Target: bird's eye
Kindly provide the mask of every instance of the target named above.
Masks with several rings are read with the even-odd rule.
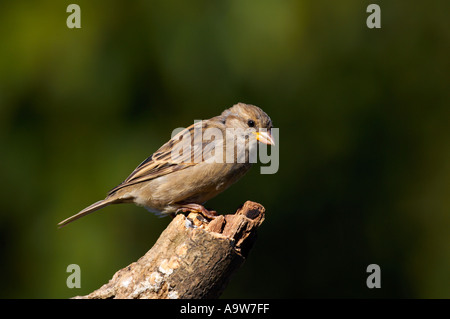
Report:
[[[249,119],[247,123],[249,127],[254,127],[255,126],[255,122],[254,121],[250,119],[250,121]]]

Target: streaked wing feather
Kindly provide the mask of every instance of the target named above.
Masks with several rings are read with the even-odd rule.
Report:
[[[140,183],[190,167],[198,163],[197,159],[205,160],[203,150],[205,146],[204,144],[212,144],[209,141],[203,142],[202,147],[195,147],[194,142],[194,130],[198,124],[194,124],[180,132],[162,146],[153,154],[145,160],[129,175],[125,181],[110,191],[107,195],[111,195],[120,189],[132,185]],[[181,142],[187,137],[191,137],[190,152],[182,152],[174,159],[173,151],[176,146],[182,149]],[[203,122],[204,126],[207,122]]]

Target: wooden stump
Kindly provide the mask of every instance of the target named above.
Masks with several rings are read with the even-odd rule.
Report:
[[[142,299],[146,298],[159,299],[172,299],[181,298],[185,299],[218,298],[225,288],[232,274],[244,262],[255,239],[256,231],[264,220],[265,210],[263,206],[255,202],[247,201],[234,215],[220,215],[210,222],[206,221],[202,216],[196,213],[190,213],[187,217],[181,214],[177,215],[164,231],[155,244],[146,254],[137,261],[118,271],[108,283],[88,295],[75,297],[82,299],[98,299],[121,298]]]

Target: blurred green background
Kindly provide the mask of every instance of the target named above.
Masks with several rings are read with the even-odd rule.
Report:
[[[0,135],[1,159],[0,272],[2,276],[0,298],[63,298],[86,294],[106,283],[117,270],[138,259],[151,247],[171,219],[157,217],[134,205],[113,205],[60,230],[55,224],[105,196],[109,190],[120,183],[138,164],[169,139],[173,128],[191,125],[195,119],[211,118],[239,101],[261,106],[280,130],[280,168],[276,175],[260,175],[258,166],[233,187],[206,204],[222,213],[231,213],[246,200],[261,202],[268,213],[250,257],[231,281],[222,297],[239,298],[363,297],[368,298],[450,298],[450,2],[434,0],[425,3],[406,1],[290,1],[286,0],[182,1],[0,1]],[[382,29],[368,29],[366,8],[371,2],[381,5]],[[66,288],[66,267],[73,262],[81,266],[81,289]],[[381,289],[366,288],[366,267],[373,262],[381,267]],[[74,2],[81,6],[81,29],[68,29],[66,7]]]

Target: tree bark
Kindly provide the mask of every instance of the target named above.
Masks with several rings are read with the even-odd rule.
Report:
[[[221,215],[209,222],[197,213],[190,213],[187,217],[182,214],[177,215],[164,231],[151,249],[137,261],[118,271],[108,283],[88,295],[73,297],[83,299],[107,299],[114,298],[121,299],[125,298],[138,299],[172,299],[181,298],[185,299],[218,298],[225,288],[231,276],[244,262],[256,238],[256,231],[265,218],[265,210],[263,206],[255,202],[247,201],[235,214],[227,215]]]

